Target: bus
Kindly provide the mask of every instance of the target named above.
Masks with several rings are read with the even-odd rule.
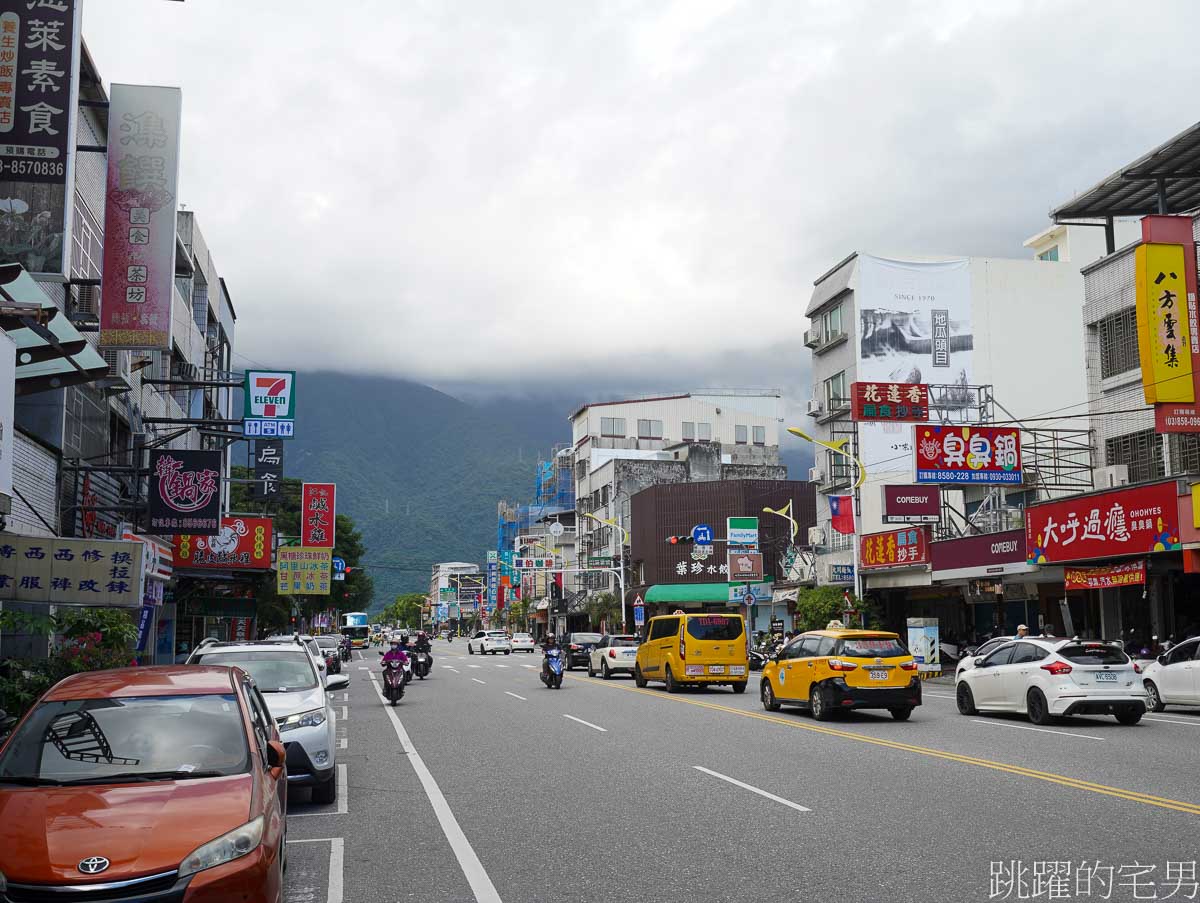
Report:
[[[352,648],[366,648],[369,644],[370,628],[367,622],[367,614],[363,612],[350,612],[344,614],[342,618],[341,634],[350,638]]]

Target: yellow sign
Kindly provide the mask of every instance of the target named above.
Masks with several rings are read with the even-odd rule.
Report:
[[[1140,245],[1135,251],[1137,320],[1139,348],[1145,401],[1149,404],[1195,401],[1192,358],[1191,334],[1194,324],[1190,324],[1184,249],[1182,245],[1148,243]]]
[[[332,549],[320,549],[296,547],[281,547],[277,553],[277,590],[279,594],[302,595],[329,595],[332,570]]]

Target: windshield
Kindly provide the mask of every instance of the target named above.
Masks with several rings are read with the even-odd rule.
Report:
[[[217,651],[201,656],[197,662],[206,665],[233,665],[241,668],[251,675],[262,693],[303,691],[318,687],[317,677],[307,654],[299,650],[255,650],[243,652],[233,652]]]
[[[594,644],[600,642],[601,635],[597,633],[578,633],[571,635],[570,642],[578,644]]]
[[[368,637],[372,634],[370,628],[366,626],[348,626],[341,629],[342,635],[355,639],[363,639]]]
[[[612,637],[610,641],[610,645],[616,647],[635,647],[640,644],[636,636],[620,636],[618,637]]]
[[[837,654],[843,656],[851,658],[900,657],[909,655],[908,651],[903,648],[895,638],[885,637],[865,637],[863,638],[843,639]]]
[[[248,753],[243,718],[236,696],[214,694],[55,701],[41,704],[28,717],[0,757],[0,780],[36,783],[110,783],[125,780],[180,780],[245,773],[248,769]]]
[[[338,646],[340,641],[337,637],[329,636],[322,636],[315,639],[316,644],[317,642],[318,647],[332,649],[336,649]]]
[[[1056,653],[1074,664],[1089,665],[1118,665],[1127,663],[1130,659],[1122,650],[1116,647],[1101,643],[1074,643],[1061,646]]]
[[[724,641],[735,640],[743,634],[741,618],[713,615],[687,618],[687,632],[693,639],[708,641]]]

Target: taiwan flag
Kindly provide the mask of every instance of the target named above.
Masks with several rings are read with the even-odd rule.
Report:
[[[829,501],[831,516],[831,524],[834,530],[843,534],[853,534],[855,530],[853,507],[853,496],[830,496]]]

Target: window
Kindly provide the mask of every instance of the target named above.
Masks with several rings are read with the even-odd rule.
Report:
[[[757,445],[766,445],[766,430],[764,426],[753,426],[753,443]]]
[[[638,438],[647,439],[661,439],[663,436],[663,422],[660,420],[640,419],[637,421],[638,427]]]
[[[907,651],[901,646],[896,638],[883,636],[842,639],[837,655],[852,658],[883,658],[900,657],[908,655]]]
[[[259,747],[259,751],[265,763],[267,754],[267,743],[271,736],[271,727],[272,721],[265,706],[265,702],[260,705],[261,697],[257,696],[253,684],[245,683],[243,687],[251,717],[254,734]]]
[[[1060,260],[1058,246],[1056,245],[1038,254],[1036,259],[1044,261],[1056,262]]]
[[[1065,645],[1057,650],[1058,655],[1075,664],[1088,665],[1122,665],[1130,661],[1129,657],[1119,647],[1098,643],[1076,643]]]
[[[1011,644],[1001,647],[990,655],[982,662],[981,667],[988,667],[1009,664],[1017,644]]]
[[[1111,438],[1105,440],[1105,463],[1109,466],[1123,464],[1128,466],[1129,480],[1134,483],[1148,481],[1166,476],[1162,452],[1162,437],[1152,429],[1148,429]]]
[[[803,637],[798,637],[786,646],[779,654],[780,659],[794,659],[802,657],[802,651]]]
[[[604,437],[624,438],[626,434],[626,425],[625,418],[601,417],[601,435]]]
[[[818,657],[826,657],[832,655],[835,647],[836,641],[834,637],[820,637],[820,639],[815,654]]]
[[[686,442],[694,441],[696,437],[696,424],[693,422],[688,422],[686,421],[682,423],[682,440]]]
[[[252,652],[232,652],[216,651],[199,656],[195,663],[206,665],[230,665],[243,668],[253,679],[262,693],[285,692],[295,692],[312,689],[318,686],[318,679],[308,653],[296,647],[296,651],[288,650],[256,650]]]
[[[1017,643],[1016,650],[1011,660],[1011,664],[1021,664],[1039,661],[1047,655],[1048,651],[1042,647],[1029,643]]]
[[[735,425],[735,444],[748,444],[748,427],[745,425]]]
[[[712,427],[711,423],[703,422],[698,422],[697,425],[696,439],[700,441],[712,441]]]
[[[649,637],[650,640],[672,637],[676,635],[678,631],[678,617],[671,617],[654,620]]]
[[[1100,354],[1101,377],[1106,378],[1139,368],[1140,364],[1138,347],[1136,313],[1133,307],[1107,317],[1096,324],[1096,328]]]
[[[729,641],[738,639],[742,634],[742,623],[740,618],[715,615],[707,615],[687,619],[687,632],[692,638],[705,641]]]
[[[838,304],[820,316],[820,334],[822,343],[827,343],[843,335],[842,320],[842,305]]]
[[[845,371],[842,371],[823,381],[824,391],[825,410],[830,412],[849,405],[849,401],[846,384]]]
[[[1170,473],[1175,474],[1200,472],[1200,434],[1184,434],[1174,433],[1169,435]]]
[[[820,637],[816,636],[806,636],[802,638],[801,645],[797,657],[802,658],[811,658],[816,656],[819,645]]]

